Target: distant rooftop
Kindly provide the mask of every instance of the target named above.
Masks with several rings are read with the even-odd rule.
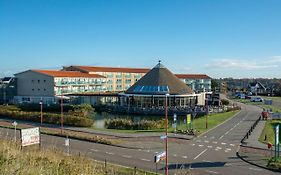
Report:
[[[181,79],[211,79],[211,77],[207,76],[209,75],[203,74],[175,74],[175,76]]]
[[[75,68],[85,72],[91,73],[89,72],[119,72],[136,73],[146,73],[151,69],[145,68],[132,68],[116,67],[104,67],[88,66],[72,66],[68,67],[64,67],[68,70],[72,68]]]
[[[76,71],[65,71],[49,70],[30,70],[32,71],[47,75],[54,77],[80,77],[97,78],[105,78],[105,77],[100,75],[94,74],[80,73],[82,72]]]

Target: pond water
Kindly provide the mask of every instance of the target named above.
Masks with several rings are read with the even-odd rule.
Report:
[[[131,114],[129,115],[113,114],[105,112],[99,113],[97,112],[93,114],[92,117],[94,121],[94,127],[97,128],[105,128],[105,121],[108,119],[113,119],[118,118],[129,119],[136,123],[142,120],[158,120],[165,119],[165,116],[158,116],[140,115],[135,115]],[[185,122],[186,117],[184,116],[177,116],[177,123],[179,124],[183,122]],[[169,122],[173,121],[174,120],[173,118],[175,117],[171,116],[168,116]]]

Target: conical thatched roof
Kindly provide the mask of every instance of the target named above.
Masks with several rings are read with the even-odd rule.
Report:
[[[193,93],[192,89],[185,84],[185,83],[180,80],[171,72],[159,62],[156,66],[145,75],[126,91],[125,93],[130,94],[149,94],[162,95],[166,94],[175,95],[194,94]]]

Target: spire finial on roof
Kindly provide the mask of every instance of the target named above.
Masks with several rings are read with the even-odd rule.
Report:
[[[160,66],[161,63],[161,60],[158,60]]]

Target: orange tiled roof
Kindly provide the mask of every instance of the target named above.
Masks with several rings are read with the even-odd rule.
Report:
[[[175,74],[175,76],[181,79],[211,79],[208,75],[204,74]]]
[[[32,70],[32,71],[40,73],[51,76],[56,77],[80,77],[97,78],[104,78],[106,77],[96,74],[91,74],[83,73],[76,71],[65,71],[49,70]]]
[[[146,73],[151,70],[150,69],[144,68],[130,68],[108,67],[102,67],[86,66],[71,66],[77,68],[81,70],[83,70],[87,72],[118,72],[135,73]]]

